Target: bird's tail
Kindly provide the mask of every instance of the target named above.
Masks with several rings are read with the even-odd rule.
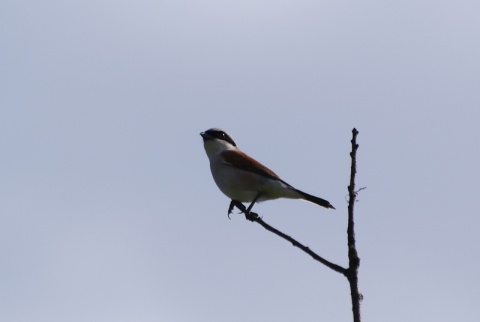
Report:
[[[335,209],[328,201],[323,199],[306,193],[296,189],[293,189],[301,195],[304,200],[311,202],[323,207],[328,208]]]

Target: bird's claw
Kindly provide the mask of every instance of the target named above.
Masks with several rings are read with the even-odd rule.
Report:
[[[245,215],[246,219],[253,222],[254,221],[259,218],[258,214],[254,212],[247,212],[249,213],[245,213]]]
[[[233,201],[234,200],[232,200],[229,206],[227,215],[228,219],[230,219],[231,221],[230,215],[233,211],[235,205]]]

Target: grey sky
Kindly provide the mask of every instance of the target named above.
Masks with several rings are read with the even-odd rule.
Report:
[[[480,26],[478,1],[346,1],[4,1],[0,6],[0,172],[0,320],[9,322],[112,321],[351,321],[348,283],[340,276],[238,214],[227,220],[228,199],[220,193],[213,182],[199,132],[217,126],[231,133],[239,146],[298,188],[328,200],[338,209],[332,212],[311,204],[287,199],[255,206],[266,221],[303,242],[331,261],[346,266],[346,206],[351,128],[359,129],[358,186],[369,188],[360,194],[356,209],[364,321],[479,321],[478,230],[480,223],[477,209],[480,155],[478,148],[480,109]]]

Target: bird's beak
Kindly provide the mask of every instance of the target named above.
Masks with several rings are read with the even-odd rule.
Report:
[[[202,137],[204,142],[209,139],[211,139],[211,136],[204,132],[201,132],[200,134]]]

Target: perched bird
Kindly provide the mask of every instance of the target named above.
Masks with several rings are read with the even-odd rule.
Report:
[[[220,190],[228,197],[232,200],[228,212],[230,215],[234,205],[248,216],[254,204],[258,202],[280,198],[301,199],[314,203],[323,207],[335,209],[328,201],[301,191],[288,184],[272,171],[240,150],[230,135],[218,128],[213,128],[199,134],[203,137],[205,150],[210,162],[210,168],[215,182]],[[247,210],[240,202],[251,202]]]

